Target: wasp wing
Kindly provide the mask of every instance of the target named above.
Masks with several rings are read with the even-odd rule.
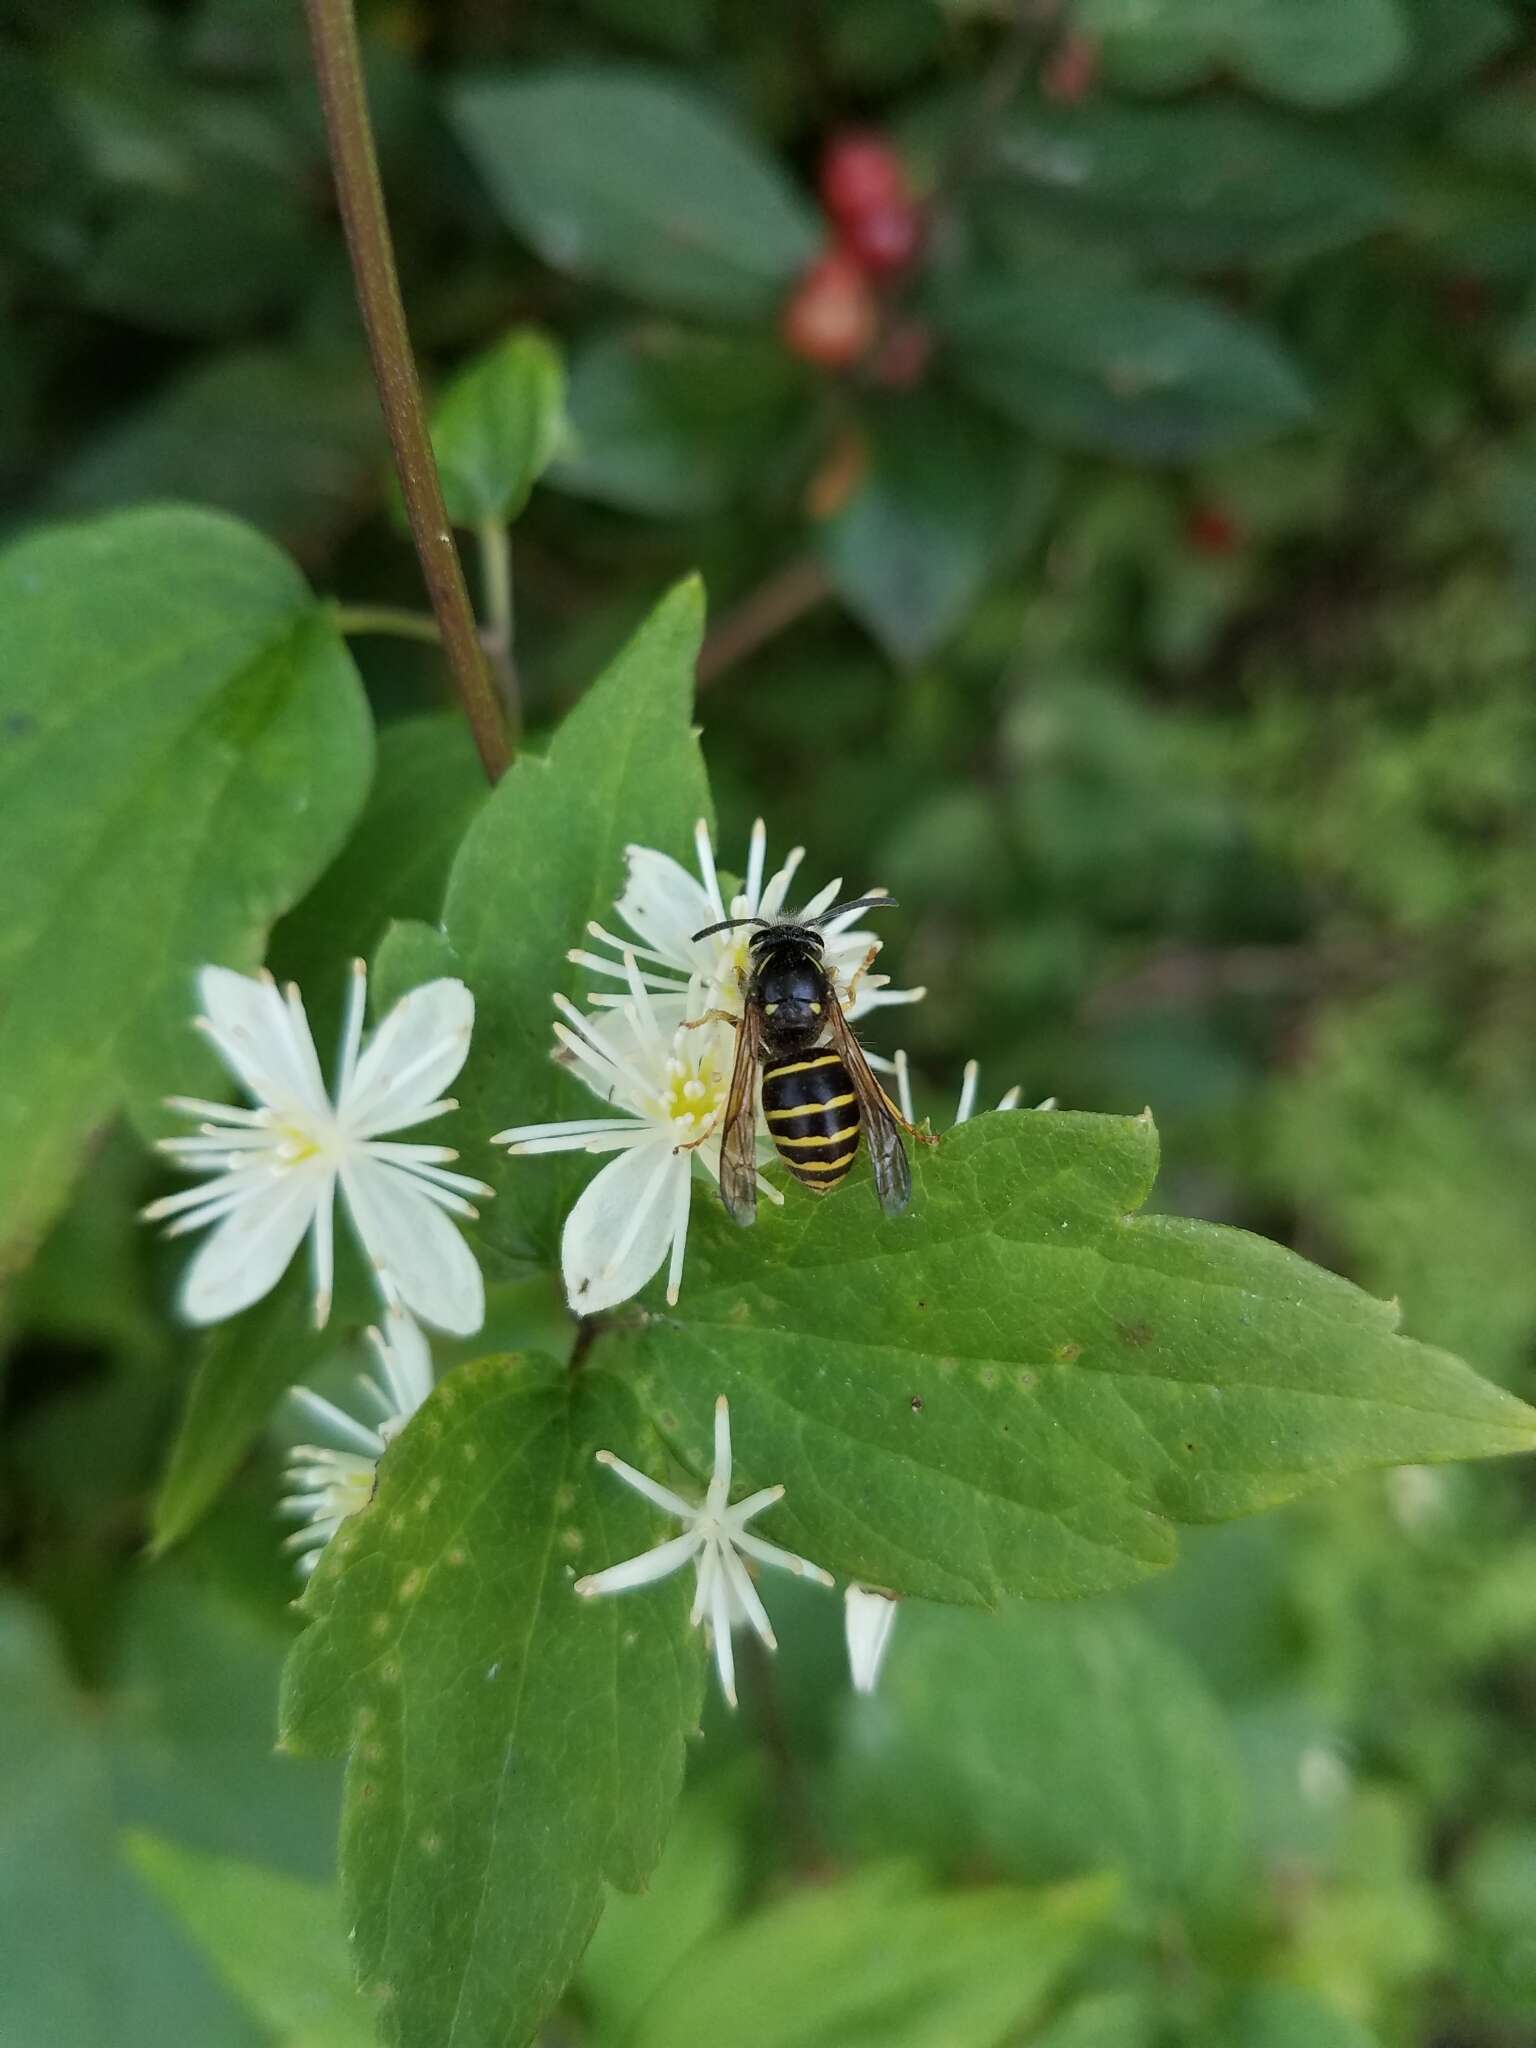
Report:
[[[857,1092],[877,1193],[886,1215],[897,1215],[907,1208],[911,1191],[910,1167],[896,1112],[867,1059],[842,1010],[834,996],[830,1024],[832,1045],[842,1058]]]
[[[749,1005],[738,1023],[736,1057],[723,1118],[720,1163],[720,1190],[724,1207],[736,1222],[746,1227],[755,1221],[757,1201],[756,1134],[757,1083],[762,1040],[760,1014]]]

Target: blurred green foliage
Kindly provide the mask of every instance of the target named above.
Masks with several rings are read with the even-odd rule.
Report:
[[[1523,0],[870,0],[770,10],[719,0],[389,4],[365,8],[374,109],[413,326],[432,383],[494,413],[496,350],[533,322],[564,352],[570,425],[513,541],[518,662],[535,745],[667,580],[702,563],[713,607],[702,712],[728,862],[758,810],[824,872],[887,883],[903,900],[899,977],[931,991],[899,1024],[935,1106],[975,1054],[987,1091],[1158,1115],[1168,1208],[1257,1227],[1403,1301],[1407,1326],[1529,1397],[1536,1378],[1536,16]],[[757,1676],[738,1726],[711,1711],[672,1846],[650,1894],[606,1922],[551,2042],[718,2039],[743,1999],[765,2044],[1027,2040],[1049,2048],[1522,2048],[1536,2028],[1536,1561],[1527,1473],[1410,1470],[1201,1538],[1170,1579],[1066,1614],[904,1614],[877,1699],[846,1701],[833,1603],[779,1587],[778,1696]],[[342,1962],[313,1937],[337,1813],[331,1770],[268,1755],[289,1587],[270,1520],[277,1454],[260,1451],[183,1555],[145,1565],[151,1500],[196,1354],[166,1323],[167,1266],[132,1220],[154,1177],[134,1139],[100,1132],[69,1209],[6,1299],[0,1386],[0,2037],[19,2048],[351,2042]],[[298,5],[260,0],[4,0],[0,8],[0,485],[7,527],[172,496],[244,515],[350,606],[416,604],[332,206]],[[428,915],[477,793],[430,647],[355,642],[384,732],[376,793],[338,867],[279,928],[272,957],[320,984],[396,916]],[[785,344],[780,309],[828,231],[814,191],[822,147],[849,126],[891,138],[925,214],[922,260],[877,288],[878,332],[843,369]],[[416,772],[442,793],[441,843],[401,844]],[[496,1343],[551,1326],[544,1292],[503,1290]],[[499,419],[511,468],[551,445],[544,416]],[[250,1997],[252,1926],[299,2003]],[[460,510],[477,519],[500,485],[465,476]]]

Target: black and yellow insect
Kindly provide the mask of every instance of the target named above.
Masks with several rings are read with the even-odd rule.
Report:
[[[795,1179],[815,1193],[825,1193],[845,1180],[866,1131],[876,1190],[887,1215],[902,1212],[910,1198],[910,1169],[900,1130],[907,1127],[884,1093],[846,1019],[824,957],[824,919],[852,909],[892,907],[891,898],[876,897],[834,907],[819,921],[731,919],[694,934],[695,938],[743,924],[759,924],[751,939],[738,1037],[736,1057],[723,1120],[720,1183],[723,1204],[737,1222],[750,1225],[756,1214],[756,1114],[760,1073],[762,1109],[776,1149]]]

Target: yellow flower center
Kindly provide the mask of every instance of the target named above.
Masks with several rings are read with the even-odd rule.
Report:
[[[674,1055],[667,1060],[659,1106],[662,1117],[672,1125],[680,1144],[692,1144],[704,1137],[723,1108],[729,1085],[730,1067],[704,1033],[699,1034],[707,1039],[702,1052],[690,1059]]]

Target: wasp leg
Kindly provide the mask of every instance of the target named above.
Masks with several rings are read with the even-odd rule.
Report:
[[[742,1020],[738,1015],[716,1008],[708,1010],[696,1019],[685,1020],[681,1028],[686,1029],[700,1028],[706,1024],[717,1021],[727,1023],[738,1029]]]

